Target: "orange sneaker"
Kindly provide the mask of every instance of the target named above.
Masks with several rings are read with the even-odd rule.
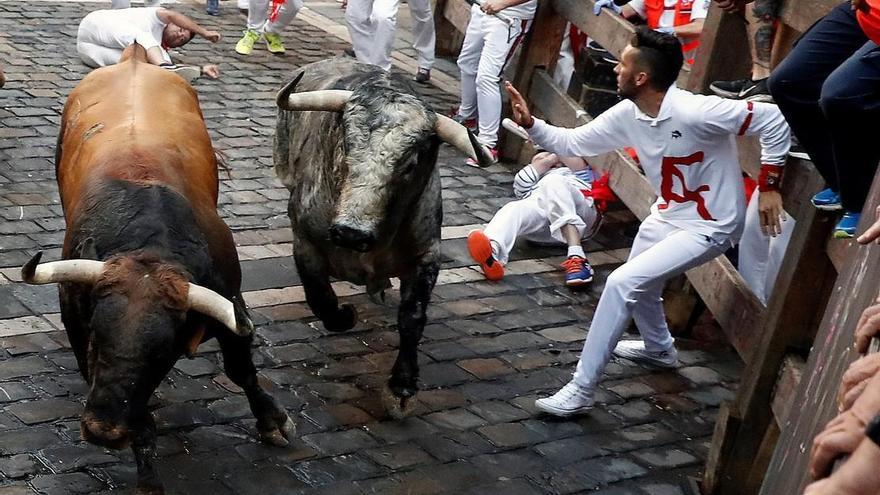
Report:
[[[469,233],[467,241],[468,250],[471,256],[480,266],[485,276],[488,280],[497,281],[502,279],[504,274],[504,266],[494,258],[490,241],[488,237],[481,230],[474,230]]]

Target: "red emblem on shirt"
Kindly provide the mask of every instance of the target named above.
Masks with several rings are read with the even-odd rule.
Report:
[[[683,203],[690,201],[695,202],[698,213],[703,220],[715,220],[706,207],[705,200],[700,193],[710,191],[710,186],[704,184],[691,191],[686,183],[684,173],[677,166],[689,166],[703,162],[704,154],[701,150],[685,157],[664,157],[662,161],[661,174],[661,196],[665,203],[658,204],[658,209],[665,210],[672,201]],[[681,186],[682,194],[673,193],[674,176],[678,178]]]

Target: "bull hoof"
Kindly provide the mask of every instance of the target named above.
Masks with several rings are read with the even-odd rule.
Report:
[[[340,332],[348,330],[354,327],[357,322],[357,311],[351,304],[345,304],[339,307],[338,311],[329,318],[323,321],[324,326],[328,331],[335,332]]]
[[[289,440],[295,432],[295,424],[290,417],[285,414],[282,417],[283,421],[277,421],[278,425],[267,429],[261,429],[259,432],[260,440],[264,443],[278,447],[286,447],[290,444]]]
[[[399,396],[394,393],[390,387],[386,384],[383,388],[382,393],[382,403],[388,415],[394,419],[402,419],[411,415],[415,408],[415,393],[408,396]]]

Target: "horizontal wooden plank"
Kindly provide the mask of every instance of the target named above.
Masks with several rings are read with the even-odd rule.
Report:
[[[806,362],[802,357],[792,354],[787,354],[784,359],[775,388],[773,399],[771,405],[771,409],[778,425],[782,428],[791,411],[792,404],[795,402],[794,397],[806,366]]]
[[[739,274],[726,258],[722,256],[702,266],[689,271],[687,275],[705,303],[743,359],[748,362],[757,337],[754,333],[764,313],[764,307],[743,281]],[[599,170],[610,173],[610,185],[622,202],[640,219],[646,218],[656,197],[650,185],[636,164],[624,152],[617,151],[590,158],[590,163]],[[574,127],[589,122],[590,118],[577,103],[555,86],[546,71],[538,70],[534,73],[529,96],[530,105],[543,115],[552,115],[554,124],[566,127]]]
[[[599,16],[593,15],[594,0],[552,0],[553,7],[560,15],[586,33],[604,48],[617,57],[629,43],[635,30],[633,25],[620,16],[604,8]]]
[[[780,15],[780,20],[785,24],[801,32],[805,32],[811,25],[841,3],[839,0],[790,0],[783,3]]]
[[[460,32],[465,34],[470,18],[470,5],[463,0],[446,0],[443,13],[444,17]]]

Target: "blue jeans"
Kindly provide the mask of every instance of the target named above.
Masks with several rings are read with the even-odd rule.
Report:
[[[810,28],[796,44],[793,50],[772,74],[769,81],[769,89],[795,135],[809,154],[818,170],[831,188],[840,192],[842,203],[847,211],[860,212],[867,197],[880,156],[877,128],[880,123],[880,47],[869,41],[859,26],[848,0],[834,9]]]

